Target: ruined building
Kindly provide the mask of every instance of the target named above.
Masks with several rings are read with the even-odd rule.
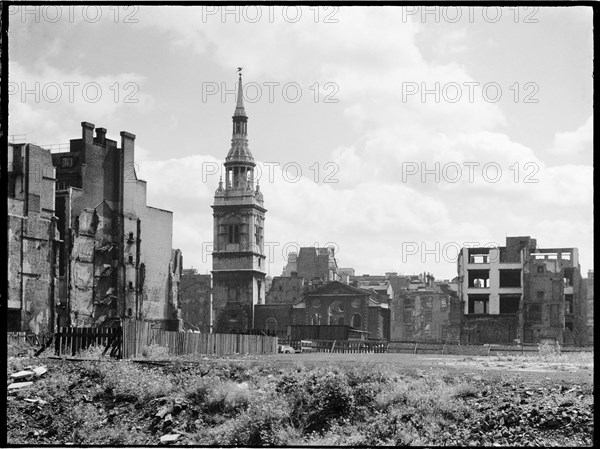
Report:
[[[594,327],[594,270],[588,270],[588,274],[586,278],[583,279],[584,283],[586,296],[585,295],[587,322],[586,321],[587,332],[587,345],[593,345]]]
[[[7,172],[8,190],[8,292],[7,331],[21,331],[35,333],[53,333],[55,320],[55,306],[61,302],[57,295],[57,276],[58,252],[60,243],[55,214],[55,171],[49,151],[31,144],[8,144],[8,168]]]
[[[545,340],[569,344],[584,344],[586,339],[585,321],[584,290],[576,248],[538,248],[536,240],[526,235],[525,237],[506,237],[506,246],[491,248],[463,248],[458,256],[459,295],[464,305],[462,337],[466,343],[512,343],[517,340],[526,343],[537,343]]]
[[[92,123],[82,122],[82,138],[70,140],[70,151],[52,154],[57,179],[56,208],[61,243],[58,276],[60,302],[58,310],[61,325],[82,326],[95,326],[116,324],[120,319],[129,317],[157,322],[166,329],[176,330],[180,329],[179,283],[182,267],[181,251],[172,249],[173,213],[146,205],[146,182],[137,178],[134,155],[135,135],[122,131],[120,144],[106,137],[106,128],[96,128]]]
[[[446,282],[437,282],[432,275],[428,274],[418,278],[418,282],[412,277],[405,276],[392,278],[399,281],[391,284],[395,286],[393,298],[390,302],[391,316],[391,339],[402,341],[458,341],[460,333],[462,312],[461,304],[456,292],[452,290],[451,284]]]
[[[264,303],[265,295],[266,257],[264,253],[264,223],[266,210],[263,205],[263,196],[254,180],[254,169],[256,165],[248,145],[247,132],[247,123],[248,119],[244,106],[242,90],[242,79],[240,74],[236,107],[233,118],[233,126],[231,147],[225,161],[225,180],[221,179],[215,194],[213,208],[214,225],[213,268],[213,320],[216,332],[244,331],[254,327],[254,305]]]
[[[294,252],[290,252],[288,256],[288,262],[282,273],[282,277],[290,277],[294,272],[299,277],[312,282],[329,282],[341,279],[337,272],[337,264],[333,247],[320,248],[314,247],[301,247],[298,253]]]
[[[211,332],[212,328],[212,301],[211,278],[211,274],[198,274],[197,269],[184,269],[181,277],[180,288],[181,318],[182,317],[184,328],[207,333]]]

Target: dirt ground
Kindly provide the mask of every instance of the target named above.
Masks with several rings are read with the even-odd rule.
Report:
[[[508,357],[498,356],[478,356],[423,354],[384,353],[379,354],[300,353],[296,354],[281,354],[257,357],[257,361],[262,359],[265,363],[290,364],[299,363],[311,366],[319,366],[325,364],[381,364],[386,365],[399,373],[406,372],[412,372],[416,370],[439,369],[462,375],[470,375],[474,376],[493,375],[515,376],[538,381],[542,379],[572,383],[593,384],[593,365],[571,361],[571,357],[566,357],[559,362],[553,361],[544,361],[537,357],[519,356]]]
[[[591,355],[544,358],[536,356],[495,356],[481,357],[458,355],[420,354],[349,354],[307,353],[258,356],[240,356],[221,358],[199,356],[192,360],[182,358],[164,363],[154,360],[141,360],[137,363],[106,361],[106,365],[131,375],[105,378],[95,373],[102,368],[85,362],[50,359],[26,359],[8,371],[9,376],[29,364],[48,366],[47,374],[33,380],[34,386],[7,394],[7,439],[14,444],[62,444],[137,445],[152,446],[161,443],[161,438],[178,435],[177,444],[208,444],[202,431],[212,422],[209,431],[217,433],[236,417],[205,410],[202,402],[197,403],[177,389],[173,394],[167,387],[172,382],[183,382],[191,376],[200,379],[208,373],[229,389],[232,385],[247,386],[257,382],[255,390],[248,394],[249,401],[262,388],[301,370],[305,378],[314,367],[323,372],[337,372],[340,367],[348,368],[373,366],[376,370],[358,370],[363,372],[380,371],[401,384],[421,386],[433,378],[450,388],[458,384],[472,388],[462,399],[451,402],[453,408],[463,405],[470,413],[468,417],[451,423],[425,441],[432,445],[484,445],[591,446],[593,439],[593,364]],[[148,388],[161,390],[155,399],[138,401],[137,393],[145,393]],[[418,420],[402,424],[424,435],[428,429]],[[303,440],[302,444],[339,445],[332,440]],[[412,413],[406,404],[405,416],[408,420]],[[168,408],[173,411],[161,415]],[[237,424],[246,422],[239,418]]]

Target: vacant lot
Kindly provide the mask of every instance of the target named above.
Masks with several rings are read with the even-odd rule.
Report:
[[[239,356],[226,359],[170,357],[150,350],[149,359],[141,362],[101,360],[75,362],[53,359],[13,358],[8,360],[8,375],[29,366],[47,365],[48,373],[31,380],[33,385],[9,392],[7,406],[9,444],[93,444],[110,445],[131,444],[150,445],[171,443],[179,444],[257,446],[332,445],[475,445],[591,446],[593,431],[593,359],[591,354],[483,357],[394,354],[287,354],[268,356]]]

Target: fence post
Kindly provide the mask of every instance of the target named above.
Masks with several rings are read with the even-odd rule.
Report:
[[[413,354],[417,354],[417,347],[418,343],[416,341],[415,345],[414,352]]]

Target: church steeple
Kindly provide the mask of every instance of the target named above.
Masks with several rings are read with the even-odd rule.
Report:
[[[224,163],[225,173],[215,193],[213,208],[214,229],[213,240],[213,304],[214,332],[240,332],[254,327],[254,306],[265,302],[265,268],[266,256],[264,250],[264,225],[266,209],[264,207],[263,196],[254,177],[255,162],[248,146],[247,131],[247,116],[244,106],[242,77],[240,72],[236,105],[233,117],[233,128],[231,146]]]
[[[236,107],[232,118],[233,122],[232,139],[231,147],[224,163],[226,169],[225,186],[225,190],[233,189],[254,190],[254,169],[255,165],[253,157],[248,146],[247,131],[247,124],[248,118],[244,107],[243,98],[243,87],[241,69],[240,69],[237,99]]]

